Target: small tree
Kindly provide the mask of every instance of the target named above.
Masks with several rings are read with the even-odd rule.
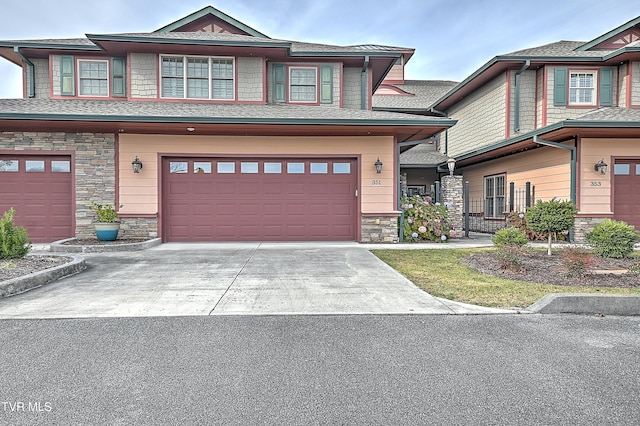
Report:
[[[526,219],[529,226],[533,231],[543,233],[548,233],[548,247],[547,254],[551,256],[552,233],[560,232],[568,230],[574,225],[575,217],[577,210],[571,201],[559,201],[554,198],[549,201],[538,200],[535,205],[526,211]]]
[[[13,208],[12,208],[2,214],[4,215],[0,219],[0,259],[13,259],[25,257],[31,247],[26,230],[22,227],[14,225],[14,216],[15,212]]]

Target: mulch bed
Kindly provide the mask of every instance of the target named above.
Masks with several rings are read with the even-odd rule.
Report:
[[[629,272],[621,275],[610,273],[588,273],[583,276],[569,276],[560,254],[555,252],[549,257],[545,251],[533,250],[524,256],[521,270],[517,271],[501,268],[500,262],[496,258],[492,252],[477,253],[462,259],[462,263],[479,271],[480,273],[508,279],[555,285],[580,287],[584,286],[595,287],[640,288],[640,274]],[[608,259],[597,258],[598,262],[594,268],[600,272],[608,270],[627,270],[640,263],[639,258]]]
[[[61,256],[25,256],[27,257],[16,259],[0,259],[0,281],[3,281],[23,276],[35,272],[55,267],[70,262],[72,258]]]
[[[95,245],[116,245],[137,243],[141,243],[150,240],[143,238],[131,238],[127,239],[117,239],[113,241],[103,241],[95,239],[75,239],[63,242],[62,245],[76,245],[80,246]]]

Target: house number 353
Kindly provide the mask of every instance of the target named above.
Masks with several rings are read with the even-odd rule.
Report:
[[[372,185],[374,186],[378,186],[382,185],[381,180],[377,179],[373,179],[371,182]]]
[[[602,186],[602,182],[600,181],[591,181],[591,186],[593,187],[597,187]]]

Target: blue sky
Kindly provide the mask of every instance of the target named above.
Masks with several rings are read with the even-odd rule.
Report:
[[[370,0],[181,0],[26,0],[3,5],[0,29],[0,40],[81,37],[88,33],[150,32],[206,6],[210,5],[273,38],[340,45],[372,43],[416,48],[416,53],[407,66],[407,79],[462,80],[494,56],[559,40],[590,40],[640,15],[640,0],[629,0],[619,3],[597,0],[538,0],[534,2],[522,2],[510,0],[398,0],[392,1]],[[20,68],[0,58],[0,98],[22,97]]]

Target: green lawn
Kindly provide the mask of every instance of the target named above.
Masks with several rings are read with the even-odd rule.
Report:
[[[402,274],[416,285],[432,295],[452,300],[481,306],[511,308],[526,308],[549,293],[590,293],[613,294],[640,294],[640,289],[617,289],[594,287],[568,287],[509,280],[481,274],[460,262],[461,258],[484,249],[397,250],[373,250],[372,253]]]

